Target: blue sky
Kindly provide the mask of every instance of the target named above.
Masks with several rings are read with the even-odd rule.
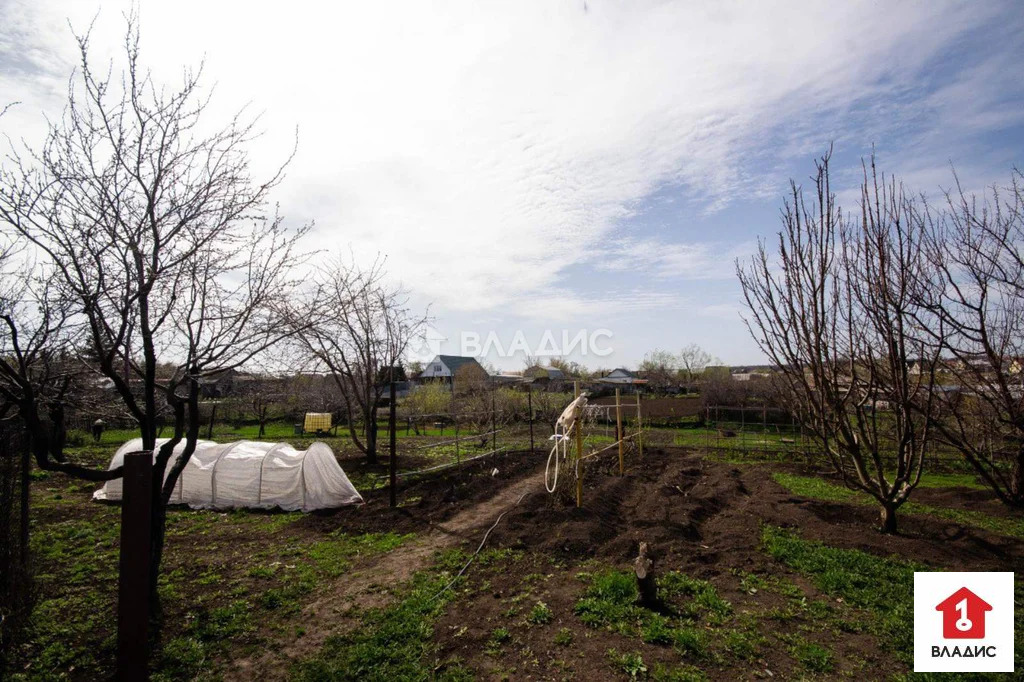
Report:
[[[675,350],[695,342],[731,365],[762,361],[740,319],[741,300],[732,265],[778,228],[778,210],[790,178],[803,182],[831,140],[841,197],[851,209],[861,158],[875,146],[882,168],[900,175],[909,187],[935,198],[951,181],[951,162],[972,190],[1008,179],[1011,166],[1024,164],[1024,13],[1015,2],[681,3],[668,2],[336,3],[247,4],[245,11],[210,2],[142,2],[143,56],[158,80],[174,84],[182,66],[205,60],[206,83],[217,87],[209,118],[214,125],[243,104],[261,115],[265,135],[252,148],[256,171],[268,170],[285,156],[298,129],[300,149],[276,198],[294,223],[316,220],[313,246],[367,258],[386,253],[393,276],[410,289],[416,306],[429,305],[443,350],[458,353],[462,334],[495,335],[507,348],[519,331],[534,349],[547,331],[609,330],[611,355],[573,358],[595,366],[634,365],[652,348]],[[59,116],[75,55],[67,21],[82,29],[95,17],[93,44],[98,59],[115,55],[124,3],[0,1],[0,98],[22,102],[0,122],[3,133],[33,141],[41,140],[43,115]],[[519,369],[522,360],[490,356],[501,368]]]

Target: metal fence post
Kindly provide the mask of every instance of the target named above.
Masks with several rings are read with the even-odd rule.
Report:
[[[528,385],[527,391],[528,393],[528,415],[530,438],[530,452],[533,453],[535,445],[534,440],[534,418],[532,404],[532,386]]]
[[[616,412],[616,432],[618,440],[619,467],[620,471],[620,475],[624,475],[624,448],[622,422],[621,401],[620,388],[615,388]]]
[[[580,464],[583,454],[582,421],[582,413],[575,420],[575,430],[576,452],[575,464],[576,480],[576,505],[578,509],[582,506],[582,471]],[[574,381],[574,392],[575,398],[579,398],[580,392],[579,381]]]
[[[151,563],[152,481],[153,452],[146,451],[126,454],[124,464],[120,543],[118,609],[118,654],[117,658],[118,678],[125,682],[148,679],[148,663],[149,651],[148,634],[150,598],[149,585]]]
[[[396,383],[391,381],[389,391],[389,438],[390,442],[389,475],[389,504],[393,508],[397,506],[396,484],[397,464],[396,421]]]

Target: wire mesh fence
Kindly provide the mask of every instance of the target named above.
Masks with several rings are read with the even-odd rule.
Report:
[[[761,459],[812,464],[823,457],[823,444],[784,410],[760,407],[711,406],[706,409],[702,425],[677,431],[672,439],[672,445],[700,448],[727,456],[733,455],[745,459]],[[927,471],[948,472],[973,471],[960,452],[934,437],[924,447],[924,466]],[[875,435],[881,456],[895,456],[898,447],[895,436],[883,427]],[[1011,449],[993,452],[992,457],[998,466],[1011,466],[1016,452]]]

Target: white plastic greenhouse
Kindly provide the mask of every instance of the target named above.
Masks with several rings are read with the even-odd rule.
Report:
[[[197,509],[255,508],[311,511],[361,503],[362,498],[347,477],[328,445],[316,441],[306,450],[300,451],[285,443],[242,441],[224,444],[201,440],[180,476],[170,500],[171,504],[184,504]],[[120,500],[122,495],[122,480],[107,481],[102,488],[94,493],[93,499],[105,501]],[[134,439],[121,446],[114,455],[110,464],[111,469],[121,465],[126,453],[141,451],[142,439]],[[181,453],[184,447],[183,441],[175,448],[175,454]],[[169,440],[160,438],[157,442],[157,449]]]

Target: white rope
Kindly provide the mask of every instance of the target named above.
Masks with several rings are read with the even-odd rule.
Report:
[[[556,489],[559,470],[559,459],[567,458],[573,428],[582,428],[580,423],[587,401],[586,392],[583,392],[566,407],[556,422],[554,435],[549,438],[555,441],[549,455],[545,470],[545,487],[548,493],[553,493]],[[554,460],[554,478],[550,474],[552,460]]]

